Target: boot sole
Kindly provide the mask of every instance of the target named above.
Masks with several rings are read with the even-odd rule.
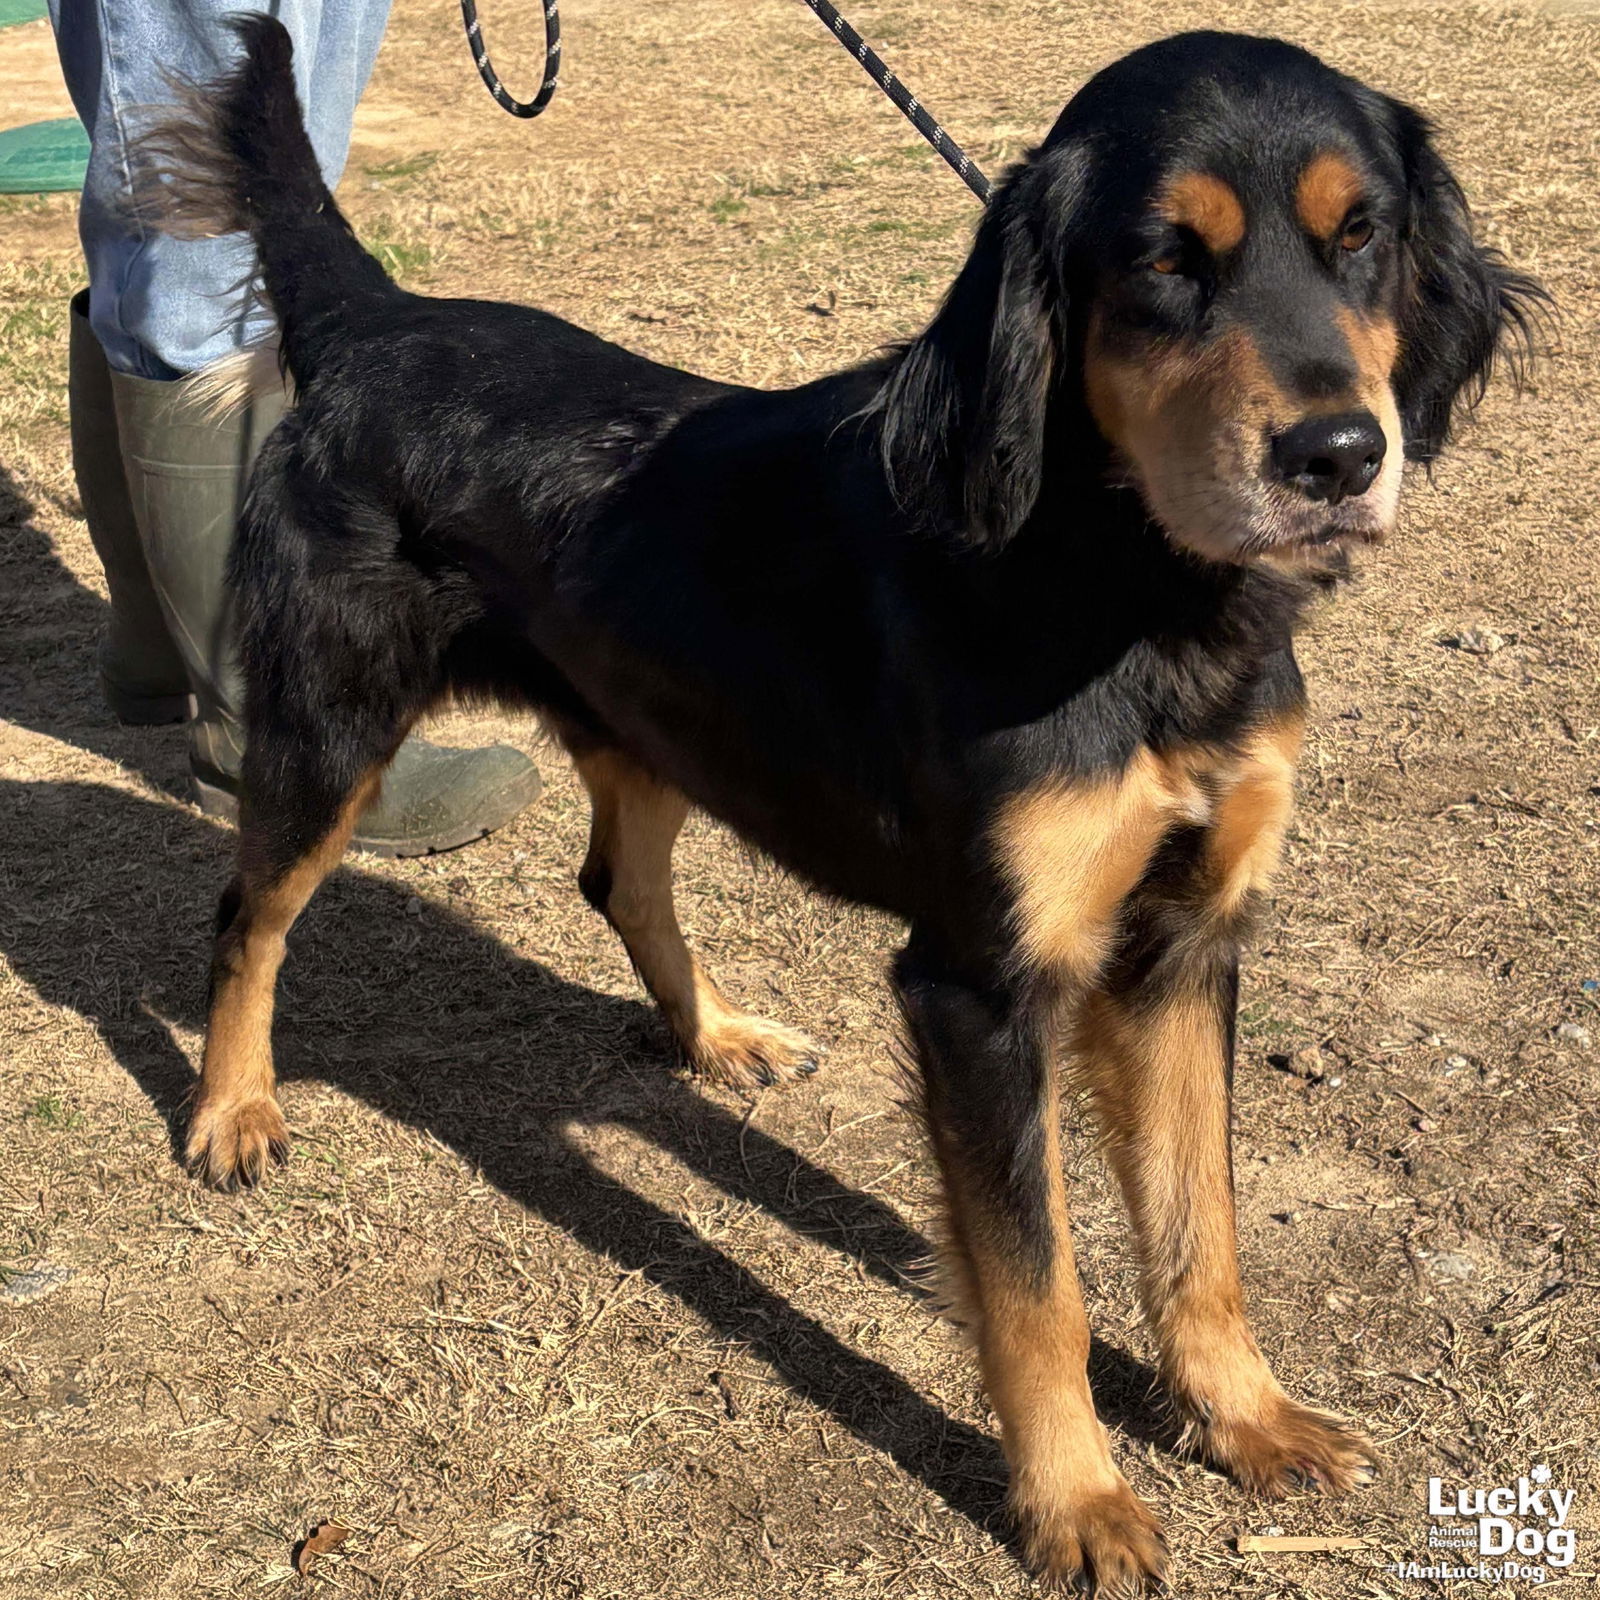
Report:
[[[444,853],[471,844],[504,826],[541,796],[543,784],[536,770],[531,768],[525,776],[493,797],[484,807],[491,820],[466,827],[457,833],[444,833],[421,839],[394,840],[356,832],[350,846],[358,852],[388,859],[406,859]],[[191,776],[195,803],[204,815],[237,824],[238,814],[237,794],[197,772]]]

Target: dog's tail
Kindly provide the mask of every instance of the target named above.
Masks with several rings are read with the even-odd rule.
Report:
[[[325,184],[302,117],[292,70],[293,46],[282,23],[267,15],[241,15],[229,20],[244,49],[233,70],[207,85],[185,84],[175,111],[138,140],[134,178],[135,202],[142,220],[167,233],[189,239],[244,232],[253,239],[266,292],[280,325],[284,361],[301,389],[310,382],[316,355],[349,326],[362,301],[400,294],[378,262],[364,251]]]

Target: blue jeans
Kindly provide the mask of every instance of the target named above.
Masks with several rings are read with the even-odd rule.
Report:
[[[223,19],[250,6],[249,0],[49,0],[65,81],[93,147],[79,211],[80,235],[90,277],[90,322],[114,369],[137,376],[166,380],[188,374],[272,333],[272,320],[250,288],[255,266],[252,246],[243,236],[184,242],[152,231],[134,216],[128,198],[129,144],[150,121],[146,108],[172,102],[168,73],[203,82],[225,70],[237,47]],[[355,107],[370,75],[387,20],[390,0],[269,0],[267,8],[286,25],[294,42],[297,86],[311,139],[330,187],[338,180],[347,156]]]

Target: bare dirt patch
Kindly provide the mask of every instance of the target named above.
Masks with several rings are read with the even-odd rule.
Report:
[[[0,1270],[73,1273],[39,1297],[0,1303],[0,1596],[269,1594],[293,1581],[293,1548],[326,1520],[352,1530],[306,1581],[358,1596],[939,1596],[1027,1593],[997,1523],[1004,1471],[969,1359],[907,1277],[926,1248],[927,1168],[888,1074],[893,1031],[880,976],[895,928],[805,896],[708,824],[686,838],[679,871],[689,933],[734,994],[832,1045],[815,1085],[745,1103],[680,1081],[619,948],[574,892],[585,811],[563,761],[546,750],[547,798],[499,837],[431,863],[350,865],[320,897],[294,939],[278,1033],[295,1162],[253,1196],[202,1193],[174,1166],[172,1136],[197,1052],[208,928],[229,840],[180,801],[181,736],[115,728],[97,700],[91,660],[104,594],[69,478],[64,387],[66,299],[79,280],[70,198],[0,202],[0,1156]],[[1560,1025],[1600,1038],[1600,730],[1596,454],[1597,23],[1591,14],[1488,7],[894,0],[853,17],[987,167],[1018,153],[1093,68],[1138,41],[1191,24],[1284,33],[1437,117],[1490,236],[1555,290],[1565,317],[1527,395],[1498,391],[1435,483],[1413,483],[1405,528],[1305,641],[1316,711],[1288,864],[1246,990],[1238,1107],[1242,1250],[1260,1339],[1297,1394],[1364,1420],[1386,1459],[1380,1484],[1349,1502],[1261,1506],[1178,1455],[1149,1387],[1122,1222],[1098,1159],[1073,1128],[1069,1151],[1101,1406],[1122,1464],[1168,1522],[1180,1594],[1342,1599],[1407,1593],[1380,1566],[1421,1552],[1428,1476],[1492,1486],[1543,1460],[1576,1496],[1581,1594],[1600,1565],[1599,1054]],[[965,250],[974,204],[798,4],[571,0],[566,92],[531,126],[499,114],[474,80],[451,8],[400,0],[343,192],[362,232],[414,286],[534,300],[658,358],[761,384],[800,380],[916,328]],[[1265,1530],[1373,1536],[1362,1555],[1237,1556],[1232,1535]],[[536,6],[517,0],[487,18],[508,80],[535,66]],[[445,731],[532,740],[529,728],[479,716]],[[1505,641],[1486,656],[1451,643],[1475,625]]]

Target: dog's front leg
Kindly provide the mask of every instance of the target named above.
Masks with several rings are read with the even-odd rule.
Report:
[[[1157,1344],[1163,1380],[1185,1414],[1196,1443],[1211,1460],[1257,1491],[1275,1496],[1306,1482],[1340,1493],[1367,1481],[1373,1471],[1369,1445],[1337,1419],[1293,1402],[1280,1387],[1248,1328],[1237,1258],[1231,1147],[1231,1098],[1238,963],[1237,934],[1276,864],[1289,809],[1300,725],[1296,715],[1263,729],[1249,744],[1204,836],[1192,835],[1140,889],[1134,913],[1123,917],[1121,940],[1079,1014],[1075,1055],[1132,1218],[1142,1271],[1142,1299]]]
[[[1373,1467],[1367,1442],[1335,1418],[1293,1402],[1279,1385],[1248,1327],[1237,1259],[1230,1140],[1231,1031],[1236,967],[1231,947],[1143,952],[1143,980],[1126,985],[1113,982],[1084,1008],[1077,1039],[1079,1064],[1099,1115],[1107,1154],[1119,1179],[1135,1230],[1146,1315],[1158,1347],[1162,1380],[1182,1411],[1201,1452],[1249,1488],[1273,1497],[1305,1484],[1340,1493],[1369,1481]]]
[[[1088,1585],[1108,1594],[1136,1594],[1165,1570],[1165,1548],[1156,1520],[1118,1471],[1093,1405],[1087,1377],[1089,1334],[1074,1263],[1061,1165],[1055,1073],[1046,1046],[1050,1009],[1045,993],[986,974],[957,973],[914,940],[897,964],[896,983],[921,1075],[928,1128],[942,1173],[948,1216],[948,1262],[957,1309],[974,1334],[987,1390],[998,1415],[1012,1475],[1010,1500],[1029,1560],[1047,1583]]]

